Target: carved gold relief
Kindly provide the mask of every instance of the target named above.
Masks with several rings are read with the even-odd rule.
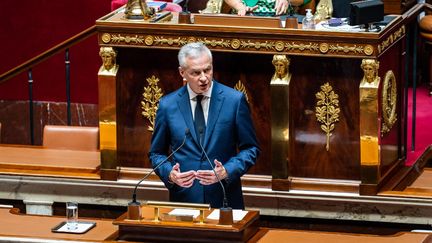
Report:
[[[106,44],[107,42],[108,44],[111,40],[111,35],[107,33],[104,33],[101,37],[102,42]]]
[[[381,53],[388,47],[401,38],[405,35],[405,26],[402,26],[401,28],[389,35],[387,39],[383,41],[379,46],[378,44],[378,52]]]
[[[149,36],[146,36],[144,41],[146,45],[152,45],[154,43],[154,39],[153,36],[147,35]]]
[[[156,114],[158,107],[160,98],[164,95],[160,87],[157,86],[157,84],[160,80],[154,76],[151,77],[146,79],[147,83],[148,81],[148,86],[144,87],[143,97],[143,101],[141,101],[142,115],[146,118],[147,118],[151,125],[147,127],[149,132],[150,130],[152,133],[154,129],[154,125]]]
[[[329,48],[329,44],[327,43],[321,43],[319,47],[320,52],[324,54],[328,52]]]
[[[100,47],[100,51],[99,54],[102,60],[102,65],[99,70],[99,75],[116,75],[118,69],[118,65],[116,65],[116,60],[117,52],[111,47]]]
[[[321,124],[321,128],[326,134],[326,150],[329,151],[330,138],[335,127],[335,123],[339,120],[339,114],[340,112],[338,96],[333,90],[332,86],[329,85],[329,83],[325,83],[325,84],[321,86],[321,91],[315,94],[317,101],[315,109],[317,121]]]
[[[123,36],[120,34],[116,34],[118,35],[112,35],[111,38],[111,42],[114,43],[119,43],[124,42],[127,44],[143,44],[144,42],[144,40],[142,36],[135,35],[133,36],[125,35],[127,36]]]
[[[271,82],[271,84],[289,84],[289,82],[291,78],[291,73],[289,72],[290,58],[285,55],[274,55],[273,57],[272,64],[273,64],[275,68],[275,72],[272,77]]]
[[[235,89],[243,93],[244,94],[247,101],[248,103],[249,101],[248,94],[245,86],[244,85],[241,81],[240,79],[236,84],[234,88]]]
[[[373,50],[373,46],[369,45],[366,45],[364,49],[364,53],[369,56],[373,54],[374,48]]]
[[[221,12],[221,8],[223,3],[223,0],[209,0],[206,5],[206,8],[202,10],[198,11],[201,13],[210,13],[214,14],[219,13]]]
[[[338,44],[332,44],[330,45],[329,46],[329,52],[334,52],[339,53],[337,52],[347,53],[351,52],[355,53],[360,54],[364,52],[364,46],[358,45],[349,46],[347,45],[342,46]]]
[[[317,5],[314,17],[315,20],[323,20],[331,18],[333,11],[333,4],[331,0],[320,0]]]
[[[373,47],[369,45],[360,45],[356,44],[350,45],[342,45],[334,43],[297,42],[279,41],[273,41],[269,40],[265,41],[260,41],[244,39],[232,39],[197,37],[172,37],[145,35],[147,36],[139,35],[111,34],[104,34],[105,38],[101,41],[105,43],[118,44],[154,46],[182,46],[191,42],[202,42],[206,45],[216,48],[239,50],[248,50],[253,49],[261,51],[286,52],[301,52],[321,54],[325,54],[330,53],[343,55],[348,53],[357,54],[362,54],[371,55],[373,52]]]
[[[381,133],[383,135],[389,132],[397,120],[396,106],[397,104],[397,86],[396,79],[394,74],[391,70],[386,73],[383,84],[382,91],[382,115],[383,119]]]
[[[240,48],[241,43],[240,40],[236,39],[233,39],[231,42],[231,46],[233,49],[237,49]]]

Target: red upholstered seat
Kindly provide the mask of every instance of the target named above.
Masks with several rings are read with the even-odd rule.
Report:
[[[167,6],[166,6],[165,10],[172,12],[181,12],[182,10],[181,6],[179,4],[173,3],[172,4],[172,0],[171,1],[167,0],[169,1],[165,1],[163,2],[167,2]],[[128,0],[112,0],[111,3],[111,11],[112,11],[126,4]]]

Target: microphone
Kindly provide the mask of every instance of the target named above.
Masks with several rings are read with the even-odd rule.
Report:
[[[141,214],[140,211],[140,203],[136,201],[137,195],[137,189],[140,184],[146,179],[157,169],[175,154],[179,149],[183,147],[190,132],[190,131],[187,127],[185,130],[185,135],[183,140],[180,146],[179,146],[173,151],[163,160],[156,166],[145,176],[137,183],[134,189],[132,197],[132,201],[128,204],[128,219],[138,220],[139,219]]]
[[[287,13],[287,15],[285,19],[285,28],[292,28],[297,29],[298,27],[298,20],[297,16],[294,15],[294,9],[292,5],[291,0],[287,0],[288,4]]]
[[[290,14],[288,15],[292,17],[294,14],[294,10],[291,3],[291,0],[287,0],[288,5],[287,9],[287,13]]]
[[[203,154],[204,154],[206,159],[215,175],[222,189],[223,193],[223,201],[222,208],[220,208],[219,224],[224,225],[232,225],[233,221],[232,208],[228,206],[228,202],[226,193],[225,188],[220,178],[216,172],[214,167],[209,158],[201,143],[201,138],[203,134],[203,129],[201,126],[199,129],[199,135],[200,133],[199,140],[199,145],[201,149]]]
[[[188,4],[189,0],[186,0],[184,5],[183,6],[183,10],[182,8],[183,11],[181,12],[184,12],[188,13],[189,12],[188,8]]]
[[[191,24],[192,23],[191,18],[191,14],[188,9],[188,0],[186,0],[185,4],[184,4],[181,12],[179,12],[179,20],[178,18],[179,23],[187,24]]]

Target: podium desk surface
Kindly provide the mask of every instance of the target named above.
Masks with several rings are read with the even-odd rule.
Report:
[[[408,242],[413,243],[428,242],[432,242],[432,235],[424,233],[401,232],[393,235],[379,235],[357,234],[344,233],[326,232],[319,232],[295,230],[263,229],[262,227],[259,232],[250,240],[250,242],[267,243],[272,243],[277,242],[281,243],[288,242],[302,243],[319,242],[344,243],[349,242],[385,243],[404,243]]]
[[[5,145],[0,145],[0,173],[5,174],[16,174],[37,175],[50,176],[73,177],[91,179],[99,179],[100,177],[98,173],[100,165],[100,152],[96,151],[84,151],[57,149],[50,149],[39,146]]]
[[[79,218],[79,221],[90,222],[95,222],[96,226],[83,234],[53,233],[50,230],[62,222],[65,221],[66,217],[51,216],[31,215],[20,214],[17,209],[3,208],[0,207],[0,237],[8,236],[9,237],[28,238],[32,238],[58,240],[100,241],[116,239],[115,238],[117,234],[118,227],[112,224],[112,220],[94,219],[83,219]]]
[[[118,242],[118,227],[114,225],[112,219],[79,218],[79,221],[95,222],[96,226],[87,232],[83,234],[51,233],[51,229],[65,220],[65,217],[53,216],[30,215],[20,214],[17,209],[5,208],[0,207],[0,242],[4,242],[7,238],[23,239],[23,243],[36,239],[40,242],[46,239],[47,240],[90,242]],[[393,235],[379,235],[357,234],[330,232],[324,232],[300,230],[273,229],[269,228],[260,228],[258,232],[248,241],[249,243],[256,242],[260,243],[289,242],[303,243],[316,242],[330,242],[335,243],[356,242],[379,243],[399,243],[411,242],[409,243],[432,242],[432,234],[421,233],[403,232]]]

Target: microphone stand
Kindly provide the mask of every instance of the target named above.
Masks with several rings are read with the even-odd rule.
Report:
[[[290,0],[288,0],[288,4],[287,15],[285,21],[285,28],[292,28],[297,29],[298,27],[298,20],[296,16],[294,15],[294,11]]]
[[[168,159],[174,155],[179,149],[183,147],[186,141],[186,139],[189,134],[189,129],[186,129],[184,138],[182,144],[173,151],[162,161],[156,166],[145,176],[137,183],[134,189],[132,197],[132,201],[128,203],[127,218],[131,220],[139,220],[141,217],[141,203],[137,201],[137,189],[140,184],[146,179],[157,169],[163,164],[168,161]]]
[[[205,156],[207,161],[211,167],[222,189],[223,193],[223,204],[221,208],[219,210],[220,213],[219,218],[219,224],[222,225],[232,225],[233,223],[233,217],[232,208],[228,206],[228,202],[226,193],[225,188],[220,178],[216,172],[214,167],[209,158],[201,143],[202,129],[201,131],[200,129],[199,134],[200,132],[199,145],[202,151]]]
[[[191,24],[191,14],[189,10],[188,9],[188,4],[189,0],[186,0],[186,1],[183,8],[181,12],[179,12],[179,20],[178,18],[179,23],[187,24]]]

